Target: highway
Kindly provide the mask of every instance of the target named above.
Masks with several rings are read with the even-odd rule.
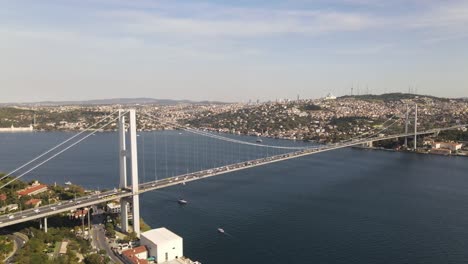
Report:
[[[137,194],[189,182],[219,175],[231,172],[282,161],[295,158],[348,147],[378,141],[415,135],[413,132],[406,134],[399,134],[395,135],[381,136],[325,145],[317,147],[304,149],[289,153],[283,154],[242,162],[220,167],[181,175],[145,183],[139,184]],[[101,193],[91,194],[91,195],[40,207],[36,209],[29,209],[5,215],[0,216],[0,228],[23,222],[46,217],[56,214],[67,212],[71,210],[85,207],[89,207],[93,205],[121,198],[132,196],[131,186],[125,189],[115,189]],[[416,133],[419,135],[436,133],[442,130],[447,130],[465,126],[467,124],[447,128],[430,130]]]

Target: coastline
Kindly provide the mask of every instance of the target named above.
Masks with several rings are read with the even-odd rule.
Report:
[[[381,151],[394,152],[408,153],[417,154],[432,155],[441,156],[445,156],[464,157],[468,157],[468,155],[460,154],[459,153],[455,154],[438,154],[434,153],[417,151],[403,150],[388,149],[381,147],[375,147],[357,146],[350,147],[354,149],[365,150]]]

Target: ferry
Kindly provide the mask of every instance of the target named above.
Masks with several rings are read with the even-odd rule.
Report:
[[[187,204],[187,201],[183,199],[179,199],[181,200],[178,200],[178,202],[180,205],[184,205]]]

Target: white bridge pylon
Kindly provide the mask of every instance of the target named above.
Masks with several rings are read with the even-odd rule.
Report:
[[[134,108],[128,111],[129,119],[128,126],[127,126],[124,112],[120,109],[119,114],[119,152],[120,174],[120,188],[128,188],[127,167],[127,160],[130,159],[131,189],[132,195],[130,201],[127,198],[121,198],[121,225],[122,231],[127,232],[129,231],[128,218],[128,207],[130,202],[132,203],[133,227],[133,231],[137,237],[140,237],[140,212],[138,188],[139,188],[138,170],[137,147],[136,113]],[[128,130],[129,142],[129,147],[127,151],[127,142],[126,138]]]

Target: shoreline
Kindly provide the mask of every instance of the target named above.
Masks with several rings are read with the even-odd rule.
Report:
[[[383,151],[392,152],[409,153],[416,154],[433,155],[438,156],[457,157],[468,157],[468,155],[458,154],[446,154],[448,155],[442,154],[438,154],[427,152],[414,151],[404,150],[386,149],[382,147],[374,147],[356,146],[352,146],[351,148],[355,149],[364,150]]]

